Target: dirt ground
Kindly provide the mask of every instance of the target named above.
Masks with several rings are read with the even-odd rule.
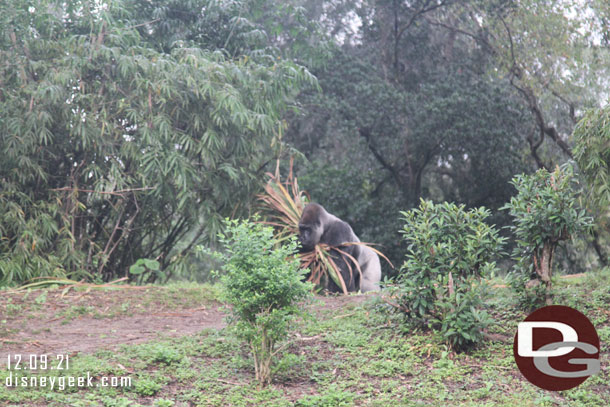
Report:
[[[225,325],[225,314],[221,304],[193,293],[186,294],[184,301],[175,302],[176,293],[171,293],[162,287],[131,287],[122,289],[64,293],[61,288],[33,294],[16,291],[2,292],[0,298],[0,365],[6,365],[7,354],[65,354],[92,353],[104,349],[112,349],[124,344],[137,344],[164,337],[176,337],[194,334],[204,329],[222,329]],[[320,297],[312,306],[315,310],[336,309],[338,313],[347,303],[361,303],[368,297],[363,295]]]

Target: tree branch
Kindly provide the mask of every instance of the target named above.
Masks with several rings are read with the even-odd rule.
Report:
[[[384,158],[381,154],[371,142],[371,135],[370,129],[366,128],[360,128],[359,133],[366,141],[369,149],[377,160],[382,166],[384,168],[389,171],[393,178],[394,178],[398,185],[403,185],[404,182],[398,170],[388,162]]]

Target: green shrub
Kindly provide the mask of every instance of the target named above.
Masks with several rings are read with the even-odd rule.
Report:
[[[543,168],[530,175],[516,175],[511,182],[517,188],[517,194],[501,209],[507,209],[514,218],[513,230],[517,241],[512,257],[517,261],[511,280],[511,286],[516,290],[523,305],[534,307],[541,305],[543,301],[548,305],[552,303],[552,267],[555,251],[560,242],[570,240],[574,234],[582,232],[591,227],[592,219],[585,215],[585,211],[578,208],[577,201],[577,192],[574,188],[575,181],[572,167],[568,164],[562,167],[557,167],[552,173]]]
[[[224,260],[223,290],[222,299],[232,306],[232,315],[230,321],[237,335],[249,344],[254,359],[256,378],[261,388],[270,383],[272,371],[272,360],[281,348],[275,347],[279,342],[285,339],[291,322],[296,314],[301,313],[297,304],[311,296],[311,284],[304,282],[304,275],[308,270],[301,270],[298,257],[294,256],[297,248],[296,238],[292,238],[282,246],[274,237],[272,228],[258,223],[232,220],[228,222],[226,233],[219,236],[226,249],[226,253],[218,256]]]
[[[491,214],[484,208],[465,210],[464,206],[446,202],[438,204],[428,201],[422,200],[419,207],[402,213],[405,225],[401,232],[407,244],[406,260],[397,276],[394,294],[398,300],[398,308],[405,313],[409,322],[422,327],[438,330],[455,350],[464,349],[482,340],[482,330],[493,322],[487,313],[481,309],[486,292],[486,285],[480,278],[494,273],[497,267],[492,259],[500,254],[504,240],[493,226],[488,225],[483,221]]]

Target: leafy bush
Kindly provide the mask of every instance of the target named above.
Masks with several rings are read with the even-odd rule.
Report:
[[[502,209],[508,209],[514,220],[513,230],[517,240],[517,244],[512,255],[517,261],[510,285],[518,292],[522,304],[532,307],[541,305],[543,299],[547,305],[552,303],[552,267],[555,251],[560,242],[570,240],[573,235],[589,228],[593,222],[577,204],[577,192],[574,188],[575,181],[572,166],[568,164],[562,167],[557,167],[552,173],[543,168],[530,175],[516,175],[511,182],[517,188],[517,194]]]
[[[220,241],[226,246],[226,253],[218,255],[223,260],[225,273],[221,279],[224,287],[222,295],[223,300],[232,306],[232,314],[230,321],[237,335],[249,344],[254,359],[256,378],[261,388],[271,382],[273,357],[283,348],[276,348],[277,344],[286,338],[288,329],[295,315],[300,313],[298,302],[305,300],[311,295],[311,284],[303,281],[306,270],[301,270],[299,259],[293,256],[297,248],[296,238],[290,238],[285,245],[280,245],[274,236],[272,228],[259,223],[232,220],[228,221],[226,234],[220,234]]]
[[[420,326],[438,330],[452,347],[458,350],[464,349],[482,340],[482,330],[493,322],[485,311],[481,309],[486,292],[486,284],[480,278],[491,274],[496,270],[495,262],[491,260],[499,254],[505,241],[493,226],[487,225],[484,221],[491,214],[484,208],[465,210],[465,206],[447,202],[438,204],[428,201],[422,200],[419,207],[402,213],[405,224],[402,233],[408,249],[406,260],[399,273],[393,293],[398,300],[397,308],[403,311],[410,322]]]

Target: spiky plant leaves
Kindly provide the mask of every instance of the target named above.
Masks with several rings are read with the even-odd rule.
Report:
[[[274,174],[268,173],[269,179],[264,188],[264,193],[258,195],[267,218],[262,222],[274,227],[277,239],[281,242],[298,233],[298,226],[304,207],[309,200],[306,193],[299,188],[297,178],[292,174],[293,160],[291,157],[289,175],[286,181],[282,182],[279,172],[279,161]],[[353,256],[338,247],[325,244],[318,244],[312,251],[300,253],[301,268],[310,270],[308,281],[312,282],[320,289],[324,288],[324,283],[329,278],[341,289],[344,294],[348,293],[347,286],[338,266],[331,252],[338,253],[348,266],[349,278],[353,278],[355,272],[362,274],[359,264]],[[393,266],[389,259],[378,250],[363,242],[347,242],[340,246],[361,245],[368,247],[387,261],[393,269]],[[356,270],[351,267],[354,263]]]

